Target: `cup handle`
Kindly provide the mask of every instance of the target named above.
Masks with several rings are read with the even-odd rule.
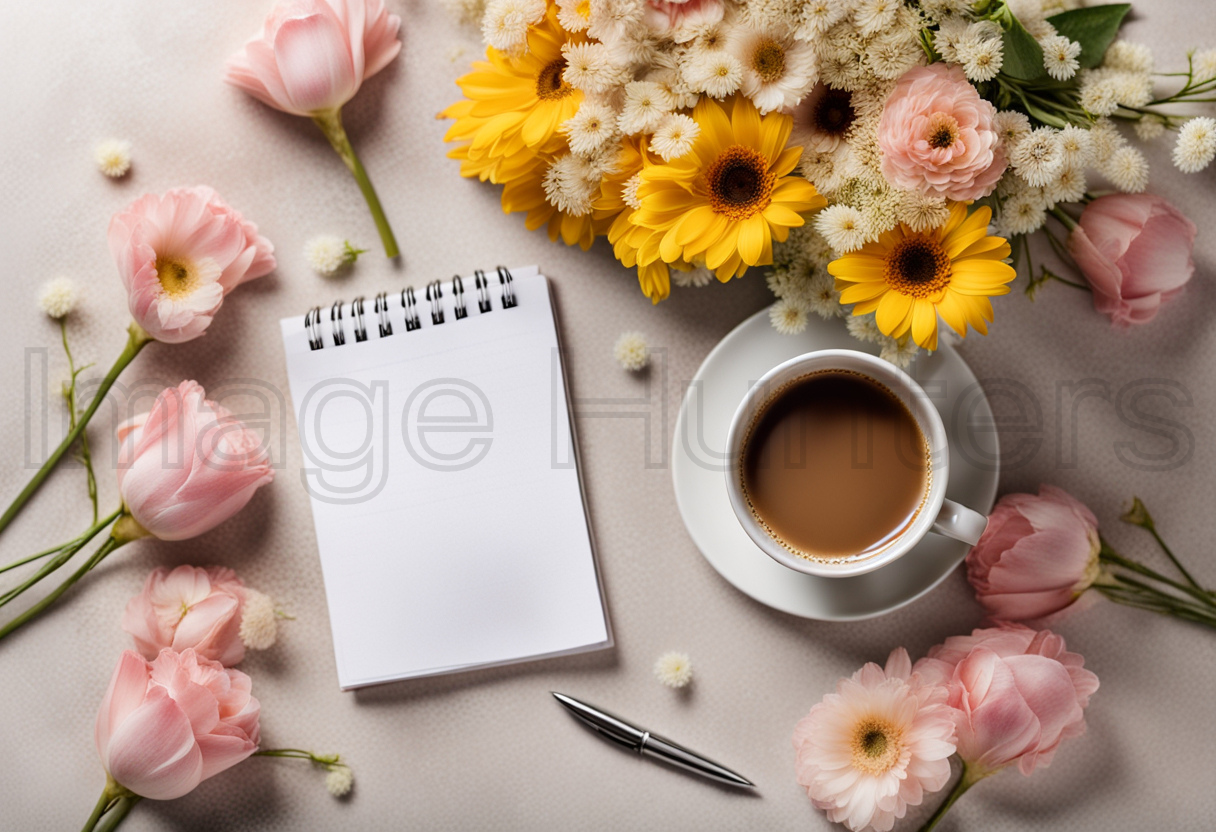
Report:
[[[971,546],[976,544],[987,527],[988,521],[987,517],[973,510],[946,498],[932,527],[932,531],[945,536],[962,541]]]

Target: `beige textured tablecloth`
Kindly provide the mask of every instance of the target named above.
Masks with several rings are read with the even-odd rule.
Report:
[[[356,769],[356,789],[347,801],[331,799],[318,772],[290,761],[254,759],[170,803],[145,802],[128,818],[128,829],[828,829],[793,779],[792,726],[840,677],[904,644],[915,657],[948,635],[967,631],[982,618],[960,571],[927,597],[889,616],[854,624],[818,623],[769,610],[728,586],[698,554],[677,515],[668,463],[646,468],[646,434],[640,419],[584,419],[579,426],[588,495],[617,646],[608,652],[341,693],[337,689],[324,596],[295,426],[280,404],[270,439],[279,476],[238,517],[194,541],[168,544],[142,540],[119,552],[42,621],[0,645],[0,830],[78,828],[104,785],[92,738],[95,712],[119,652],[130,644],[118,623],[123,606],[155,564],[228,564],[295,614],[274,649],[244,661],[261,702],[264,743],[342,752]],[[771,300],[758,275],[728,285],[683,291],[654,309],[602,243],[588,253],[550,243],[498,209],[499,189],[458,178],[434,114],[458,95],[452,82],[477,51],[476,34],[459,28],[435,2],[387,0],[404,17],[402,57],[367,85],[347,111],[349,131],[381,193],[405,253],[399,266],[385,262],[355,184],[310,123],[272,111],[221,82],[223,62],[259,25],[268,1],[8,2],[0,6],[3,286],[0,496],[15,494],[43,445],[44,369],[53,389],[65,372],[56,326],[33,305],[37,286],[52,275],[70,275],[86,290],[69,326],[77,356],[105,368],[122,347],[128,312],[104,236],[109,215],[142,193],[184,184],[209,183],[260,226],[278,247],[279,270],[233,294],[205,336],[187,346],[150,345],[122,381],[146,389],[192,377],[210,389],[248,378],[287,393],[277,318],[332,299],[389,290],[485,265],[538,263],[554,280],[576,397],[638,397],[645,384],[616,367],[610,349],[620,331],[639,328],[668,356],[667,423],[654,436],[669,438],[683,387],[708,351],[730,328]],[[1114,332],[1080,291],[1048,285],[1033,304],[1018,292],[997,302],[991,337],[968,339],[963,354],[991,389],[1024,389],[1039,403],[1026,417],[1008,394],[995,400],[1005,449],[1039,436],[1038,450],[1002,474],[1003,492],[1059,483],[1093,507],[1107,536],[1127,553],[1161,563],[1145,533],[1116,521],[1125,500],[1138,493],[1201,580],[1215,584],[1216,356],[1212,169],[1187,179],[1169,167],[1167,138],[1152,149],[1153,189],[1171,198],[1200,225],[1195,280],[1149,327]],[[1083,738],[1064,744],[1052,766],[1028,778],[1006,771],[962,799],[942,830],[1211,829],[1216,812],[1216,633],[1101,602],[1058,627],[1101,679]],[[760,784],[757,796],[738,794],[630,757],[590,736],[559,711],[547,693],[563,690],[624,713],[742,771]],[[4,561],[75,534],[89,514],[82,469],[65,466],[0,541]],[[1141,379],[1162,379],[1184,391],[1184,404],[1153,396],[1139,406],[1183,424],[1193,443],[1189,460],[1167,473],[1129,468],[1117,458],[1121,442],[1147,454],[1167,447],[1116,408],[1117,391]],[[1176,69],[1187,47],[1216,45],[1216,28],[1206,1],[1142,3],[1126,34],[1154,46],[1164,67]],[[372,250],[349,276],[328,283],[308,270],[300,250],[318,232],[344,235]],[[110,135],[131,140],[136,163],[129,178],[108,182],[92,166],[92,146]],[[692,655],[697,679],[684,695],[658,686],[650,669],[658,654],[674,647]],[[92,426],[103,510],[118,503],[111,460],[113,415],[102,411]],[[1112,399],[1057,394],[1082,378],[1108,382]],[[62,435],[63,408],[52,400],[46,413],[52,440]],[[1020,417],[1040,420],[1038,433],[1013,430]]]

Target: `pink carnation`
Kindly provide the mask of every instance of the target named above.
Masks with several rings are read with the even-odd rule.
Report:
[[[993,124],[996,111],[992,104],[981,98],[959,67],[938,63],[923,67],[915,67],[902,76],[885,104],[878,128],[878,139],[882,154],[882,171],[887,180],[897,188],[963,201],[979,199],[990,194],[1006,169],[1006,155]]]
[[[169,648],[180,652],[192,647],[201,658],[218,662],[226,667],[239,663],[245,655],[245,646],[240,637],[242,614],[246,599],[244,583],[231,569],[219,567],[203,568],[181,565],[172,570],[160,566],[148,576],[142,592],[130,600],[123,615],[122,628],[133,636],[138,651],[149,661],[155,659],[162,649]]]

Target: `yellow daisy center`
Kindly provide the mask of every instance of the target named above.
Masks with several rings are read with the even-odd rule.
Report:
[[[855,727],[851,744],[851,763],[854,768],[871,775],[882,775],[897,765],[904,749],[903,732],[893,723],[887,720],[878,718],[869,718],[859,722]]]
[[[754,149],[740,145],[733,145],[726,148],[708,168],[705,175],[710,204],[713,211],[734,220],[746,219],[765,209],[770,203],[775,180],[766,158]]]
[[[917,298],[929,297],[948,286],[952,272],[951,260],[939,242],[925,234],[912,234],[897,243],[890,251],[885,260],[884,276],[887,283],[893,290]]]
[[[542,100],[554,101],[559,100],[571,94],[575,90],[563,80],[563,73],[566,66],[567,60],[563,57],[551,62],[541,69],[537,77],[536,88],[537,97]]]
[[[576,14],[584,19],[590,19],[590,0],[582,0],[576,5],[575,10]]]
[[[200,270],[197,264],[191,261],[169,256],[162,256],[157,258],[156,269],[158,279],[165,293],[172,299],[179,299],[191,295],[201,282]]]
[[[851,93],[844,90],[829,89],[821,98],[817,104],[813,113],[813,123],[817,132],[835,136],[841,136],[851,127],[855,118],[855,112],[852,105]]]
[[[784,49],[777,43],[771,40],[764,40],[757,47],[753,54],[752,62],[754,69],[763,82],[770,83],[778,80],[783,76],[785,68],[785,56]]]
[[[958,138],[960,130],[958,122],[950,115],[938,112],[932,115],[929,122],[927,140],[931,147],[942,149],[951,147]]]

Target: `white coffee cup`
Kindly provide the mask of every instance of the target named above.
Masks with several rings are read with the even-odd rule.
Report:
[[[739,521],[752,540],[767,554],[782,565],[799,572],[826,577],[847,577],[873,571],[906,554],[928,533],[935,532],[974,545],[986,527],[988,517],[944,497],[949,477],[948,441],[942,419],[924,391],[909,375],[888,362],[871,355],[854,350],[830,349],[808,353],[786,361],[770,370],[748,391],[733,417],[727,439],[727,489],[732,506]],[[932,472],[927,495],[918,513],[904,531],[863,557],[813,560],[793,553],[771,535],[758,521],[745,495],[742,480],[742,457],[749,428],[777,391],[789,382],[810,374],[830,370],[854,371],[868,377],[884,386],[902,402],[917,423],[928,444]]]

